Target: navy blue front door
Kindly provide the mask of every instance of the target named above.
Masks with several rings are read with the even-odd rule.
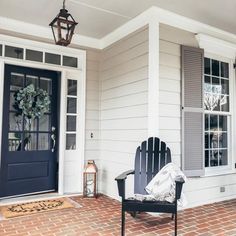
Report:
[[[54,191],[57,187],[57,167],[58,121],[58,98],[57,100],[59,72],[9,65],[5,65],[4,93],[3,112],[2,135],[0,178],[0,197],[11,196],[46,191]],[[19,114],[19,109],[15,106],[16,100],[16,95],[20,90],[33,85],[35,90],[40,89],[45,93],[50,102],[49,109],[40,117],[33,119],[29,119],[23,114]]]

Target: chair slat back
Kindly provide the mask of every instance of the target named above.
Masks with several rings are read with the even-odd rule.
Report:
[[[134,187],[134,193],[143,194],[148,194],[145,190],[146,185],[150,182],[153,177],[158,173],[160,169],[168,163],[171,162],[171,154],[170,150],[166,145],[166,143],[162,142],[159,138],[155,137],[151,137],[146,141],[142,142],[140,146],[136,149],[135,164]]]

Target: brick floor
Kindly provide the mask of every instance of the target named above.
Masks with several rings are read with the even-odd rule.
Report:
[[[97,199],[87,199],[80,197],[73,197],[72,199],[77,202],[83,207],[51,211],[52,212],[39,213],[28,216],[13,218],[0,221],[0,236],[66,236],[98,236],[102,235],[107,236],[120,235],[120,203],[105,196],[101,196]],[[185,236],[213,236],[217,235],[222,236],[227,236],[236,235],[236,200],[231,200],[202,206],[185,210],[179,212],[178,223],[178,235]],[[154,236],[154,235],[165,236],[173,235],[173,230],[174,224],[169,215],[153,216],[143,213],[134,218],[127,214],[126,233],[127,236],[137,236],[141,235]]]

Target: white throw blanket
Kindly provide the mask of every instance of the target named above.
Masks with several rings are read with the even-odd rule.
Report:
[[[135,196],[137,200],[149,200],[154,199],[160,201],[167,201],[172,203],[174,201],[175,197],[175,185],[176,187],[175,179],[179,177],[182,177],[186,182],[186,177],[182,171],[181,172],[180,168],[173,163],[169,163],[163,167],[153,178],[146,187],[145,189],[148,193],[150,195],[142,195],[136,194]],[[185,206],[187,203],[184,194],[182,192],[181,197],[178,201],[178,205]]]

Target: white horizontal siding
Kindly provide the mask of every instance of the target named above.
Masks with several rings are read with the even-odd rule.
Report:
[[[161,139],[165,140],[170,148],[172,153],[172,159],[176,164],[181,165],[181,80],[180,45],[186,45],[194,47],[198,47],[198,45],[193,34],[188,32],[164,25],[161,25],[160,30],[160,105],[159,109],[160,111],[160,135]],[[188,178],[187,182],[184,185],[184,190],[188,203],[187,207],[190,207],[227,199],[235,198],[236,192],[236,174],[226,174],[217,176],[193,178]],[[220,187],[225,187],[225,192],[221,193],[220,191]]]
[[[147,99],[148,95],[146,90],[145,92],[137,93],[129,94],[131,95],[121,97],[113,98],[101,101],[101,110],[108,110],[120,108],[125,107],[129,107],[141,105],[147,104]]]
[[[160,72],[159,83],[160,95],[159,99],[160,121],[160,138],[167,143],[171,150],[172,158],[175,163],[180,164],[181,146],[181,94],[180,67],[181,69],[180,45],[176,43],[172,37],[176,37],[176,36],[173,31],[173,29],[168,28],[168,31],[164,26],[160,26]]]
[[[87,49],[87,60],[86,83],[86,110],[85,143],[85,161],[91,159],[95,160],[96,164],[99,165],[99,138],[100,134],[99,125],[99,97],[100,99],[99,90],[99,77],[100,61],[101,53],[97,50]],[[91,137],[91,133],[92,135],[94,137]]]
[[[147,92],[148,88],[148,33],[147,29],[144,29],[131,35],[104,50],[102,54],[100,81],[100,132],[101,163],[100,167],[102,172],[100,177],[102,184],[101,188],[102,192],[111,196],[117,197],[117,187],[114,178],[122,172],[134,167],[134,157],[136,149],[142,140],[147,138],[147,102],[148,96]],[[128,184],[127,188],[133,190],[133,184]]]

